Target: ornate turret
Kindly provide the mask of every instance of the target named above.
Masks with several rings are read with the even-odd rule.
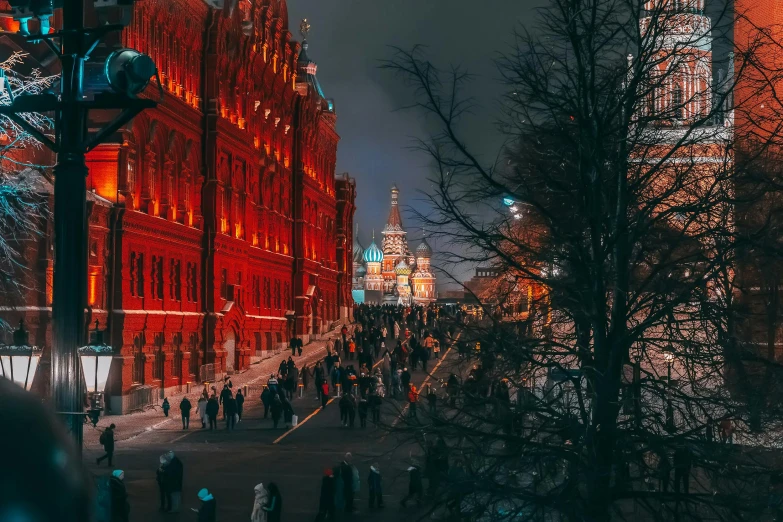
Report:
[[[381,270],[381,264],[383,261],[383,253],[378,247],[375,242],[374,230],[372,244],[364,251],[364,259],[367,269],[367,274],[365,278],[365,290],[382,291],[384,282],[383,276]]]
[[[311,88],[323,102],[324,109],[330,112],[334,112],[334,107],[333,100],[326,98],[324,92],[316,75],[317,69],[317,63],[308,56],[309,45],[307,38],[311,26],[304,18],[300,24],[300,33],[303,39],[302,46],[297,62],[297,76],[296,87],[298,92],[302,95],[306,95]]]
[[[427,304],[436,299],[435,282],[435,278],[430,269],[430,261],[433,254],[432,249],[424,237],[416,249],[416,268],[410,277],[410,284],[414,302],[423,304]]]
[[[360,243],[358,233],[358,222],[355,226],[355,230],[353,238],[353,243],[352,247],[353,253],[353,263],[357,265],[361,264],[363,261],[364,249]]]
[[[403,258],[396,266],[395,269],[395,273],[398,275],[403,275],[407,276],[411,273],[411,269],[407,263]]]
[[[426,258],[428,259],[432,257],[432,250],[429,244],[427,243],[426,238],[423,238],[416,250],[416,258]]]
[[[380,264],[383,260],[383,252],[378,247],[375,242],[373,236],[373,240],[371,244],[364,252],[363,258],[366,263],[378,263]]]

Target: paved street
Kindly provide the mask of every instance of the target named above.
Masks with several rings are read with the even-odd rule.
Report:
[[[272,429],[272,421],[263,419],[263,408],[257,394],[253,394],[246,400],[243,420],[234,432],[201,430],[197,419],[189,431],[183,431],[176,420],[117,444],[114,466],[125,471],[131,506],[131,521],[194,521],[196,514],[190,510],[198,506],[196,492],[204,486],[214,493],[218,506],[218,519],[222,522],[245,521],[249,519],[253,502],[253,487],[259,482],[277,481],[283,496],[283,520],[287,522],[312,521],[316,516],[322,471],[340,462],[347,451],[351,451],[362,478],[362,488],[357,497],[357,512],[345,520],[401,520],[424,512],[424,508],[401,508],[399,501],[407,491],[407,466],[421,452],[404,435],[392,434],[369,423],[367,429],[360,429],[357,415],[356,428],[343,428],[340,424],[337,400],[333,400],[324,411],[318,411],[312,384],[304,398],[294,400],[293,404],[301,423],[297,430]],[[182,511],[178,514],[167,514],[158,512],[158,496],[155,476],[159,455],[172,448],[184,462],[185,470]],[[367,474],[373,461],[379,463],[383,476],[385,509],[370,512],[367,505]],[[404,404],[389,399],[383,406],[382,424],[394,425]],[[102,453],[97,446],[87,446],[84,455],[87,466],[93,473],[109,473],[108,468],[95,466],[95,458]],[[456,359],[452,353],[435,372],[435,378],[444,378]],[[428,376],[420,370],[413,372],[413,382],[420,388]],[[418,407],[420,416],[425,423],[426,401],[422,397]],[[430,372],[438,361],[430,361]]]

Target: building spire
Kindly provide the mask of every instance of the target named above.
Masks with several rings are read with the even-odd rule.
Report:
[[[394,183],[391,188],[391,207],[389,216],[384,231],[396,231],[403,232],[403,226],[398,203],[399,190]]]

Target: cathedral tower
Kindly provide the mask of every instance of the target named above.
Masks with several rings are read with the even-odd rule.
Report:
[[[411,288],[414,302],[421,304],[428,304],[436,299],[435,282],[435,277],[431,272],[430,263],[432,255],[432,250],[424,237],[416,250],[416,269],[410,277],[411,283]]]
[[[406,259],[410,254],[406,236],[407,234],[403,227],[399,206],[399,191],[395,184],[391,189],[391,206],[389,215],[383,231],[382,248],[383,255],[382,272],[384,283],[384,294],[393,294],[396,277],[395,269],[398,263],[402,259]]]

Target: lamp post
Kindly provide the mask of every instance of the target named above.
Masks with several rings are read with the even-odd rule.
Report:
[[[3,377],[12,381],[26,390],[30,390],[41,355],[41,351],[38,347],[29,345],[28,342],[29,333],[25,330],[23,320],[20,320],[19,328],[13,332],[13,345],[0,345],[0,373]]]
[[[158,76],[154,63],[149,57],[131,49],[122,49],[109,55],[100,69],[102,76],[92,97],[85,96],[85,66],[100,42],[108,33],[123,30],[124,24],[107,24],[92,28],[85,28],[85,0],[7,0],[12,9],[10,14],[18,20],[36,18],[40,21],[40,34],[30,35],[27,23],[20,25],[20,34],[29,41],[43,41],[61,62],[60,92],[15,97],[9,105],[0,106],[0,112],[58,155],[54,169],[54,260],[52,319],[52,377],[51,390],[54,407],[63,417],[77,448],[82,447],[83,405],[78,346],[82,345],[84,333],[84,313],[86,306],[88,224],[86,210],[86,179],[88,172],[85,160],[86,153],[105,141],[142,110],[157,106],[156,101],[135,98],[145,89],[153,75]],[[54,140],[26,121],[24,113],[54,113]],[[88,121],[89,110],[112,110],[121,111],[112,121],[95,132],[88,132],[96,126]],[[123,15],[130,14],[134,0],[104,2],[95,9],[120,10]],[[49,20],[56,7],[62,7],[62,29],[49,34]],[[158,79],[158,90],[162,98],[162,88]]]
[[[96,319],[95,325],[94,336],[89,345],[80,347],[78,351],[85,383],[90,399],[90,408],[87,413],[93,425],[96,425],[103,409],[103,397],[113,357],[113,350],[111,346],[105,344],[103,340],[103,331],[99,330],[99,324]]]
[[[671,397],[672,379],[671,375],[674,358],[674,351],[670,345],[669,348],[664,351],[664,358],[667,364],[667,384],[666,401],[665,424],[666,431],[673,433],[675,430],[672,401]]]

